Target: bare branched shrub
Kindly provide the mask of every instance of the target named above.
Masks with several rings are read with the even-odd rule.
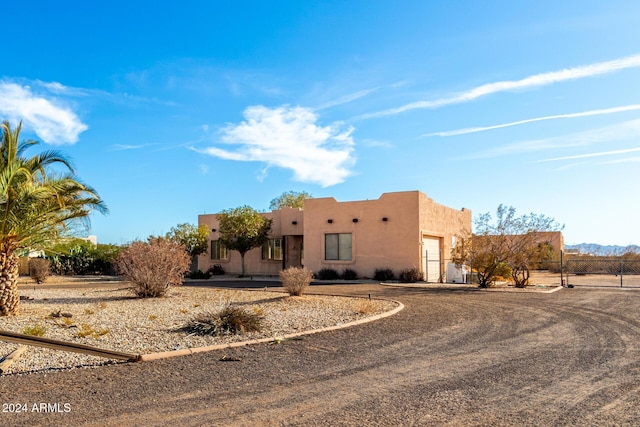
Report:
[[[355,280],[359,277],[356,271],[352,269],[348,268],[342,271],[341,278],[344,280]]]
[[[248,332],[259,331],[261,327],[261,318],[257,313],[253,313],[238,307],[228,305],[216,312],[207,312],[201,313],[195,317],[185,326],[179,330],[192,334],[201,335],[224,335],[241,334]]]
[[[315,275],[318,280],[336,280],[340,279],[340,274],[334,269],[328,268],[324,268],[320,270],[315,274]]]
[[[409,269],[405,269],[399,273],[399,280],[403,283],[414,283],[423,280],[423,276],[421,272],[416,268]]]
[[[395,275],[392,269],[388,268],[379,268],[375,270],[374,275],[374,280],[379,281],[386,281],[393,280],[395,279]]]
[[[279,276],[283,286],[291,296],[301,296],[306,288],[307,288],[313,279],[313,273],[309,270],[305,268],[290,267],[280,272]]]
[[[120,253],[116,262],[118,272],[128,281],[133,283],[133,292],[140,297],[157,297],[165,295],[171,286],[180,286],[183,282],[185,273],[189,270],[190,258],[182,245],[168,240],[161,239],[148,242],[134,242]]]
[[[42,258],[33,258],[29,260],[29,272],[30,276],[35,282],[39,284],[45,282],[50,273],[50,261],[46,259]]]

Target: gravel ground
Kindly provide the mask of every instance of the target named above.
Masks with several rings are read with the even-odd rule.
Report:
[[[289,425],[312,426],[559,426],[640,426],[640,293],[636,290],[574,288],[548,294],[536,293],[483,292],[466,289],[415,289],[366,285],[336,286],[312,286],[312,291],[386,297],[400,300],[406,308],[393,316],[371,323],[314,335],[276,345],[263,344],[142,363],[0,378],[0,400],[4,403],[24,403],[29,411],[18,413],[0,413],[0,424],[11,426],[59,425],[113,426],[128,425],[234,426]],[[32,410],[34,403],[57,404],[61,411],[45,413]]]
[[[127,288],[64,290],[42,287],[34,290],[21,290],[21,296],[29,299],[22,301],[19,316],[0,318],[0,330],[24,333],[26,329],[40,328],[44,330],[44,337],[89,345],[101,348],[135,354],[144,354],[266,338],[273,338],[297,332],[342,324],[393,309],[396,305],[392,302],[327,296],[313,296],[289,297],[286,293],[186,287],[173,288],[166,297],[142,299],[133,297]],[[230,303],[262,317],[261,331],[234,335],[212,336],[198,336],[178,330],[199,314],[218,311]],[[89,355],[31,347],[8,369],[7,373],[20,373],[108,364],[118,361]],[[0,355],[7,355],[19,345],[0,342]]]

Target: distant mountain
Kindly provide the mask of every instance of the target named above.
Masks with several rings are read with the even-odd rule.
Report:
[[[584,254],[588,254],[600,256],[616,256],[631,252],[636,253],[640,253],[640,246],[636,245],[623,246],[613,245],[602,245],[590,243],[581,243],[583,244],[569,245],[565,245],[565,251],[569,250]]]

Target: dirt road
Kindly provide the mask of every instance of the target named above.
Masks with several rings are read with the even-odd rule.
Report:
[[[361,426],[507,425],[640,425],[640,290],[574,288],[550,294],[522,294],[459,290],[402,289],[372,285],[313,286],[313,292],[384,296],[402,301],[407,308],[395,316],[373,323],[272,345],[267,344],[164,360],[44,374],[0,377],[0,404],[26,404],[27,413],[0,413],[0,425],[97,425],[254,426],[258,425]],[[60,411],[44,413],[32,410],[37,403]],[[219,361],[222,356],[241,361]]]

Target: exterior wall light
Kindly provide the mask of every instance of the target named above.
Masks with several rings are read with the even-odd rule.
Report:
[[[214,228],[211,229],[212,232],[216,232],[217,230]]]
[[[383,217],[382,220],[383,222],[387,222],[388,220],[388,218],[387,217]]]
[[[292,225],[297,225],[297,221],[293,220],[295,221],[292,221]]]
[[[353,221],[355,223],[359,222],[358,221],[358,218],[353,218],[352,222]]]
[[[333,224],[333,219],[328,219],[327,222],[331,224],[332,222]]]

